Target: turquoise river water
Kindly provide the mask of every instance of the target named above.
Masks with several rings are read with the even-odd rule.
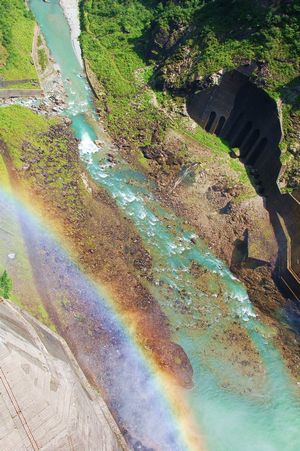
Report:
[[[29,4],[44,35],[54,58],[60,67],[68,99],[68,106],[65,113],[72,121],[74,132],[80,140],[80,153],[89,173],[114,198],[116,203],[133,222],[153,260],[153,283],[148,287],[169,319],[175,339],[183,348],[191,361],[194,372],[194,387],[187,392],[188,403],[191,413],[201,432],[206,448],[212,451],[298,451],[300,447],[300,415],[299,388],[290,378],[281,357],[270,341],[272,331],[258,321],[243,285],[232,275],[227,267],[210,252],[192,230],[186,227],[181,220],[159,203],[154,194],[150,183],[142,174],[132,170],[125,162],[120,161],[114,167],[106,162],[105,153],[94,144],[97,134],[87,117],[94,115],[94,106],[91,92],[80,64],[73,50],[69,27],[58,0],[50,0],[50,4],[39,0],[29,0]],[[242,331],[246,347],[253,350],[245,351],[245,361],[249,355],[250,363],[237,365],[227,345],[226,334],[237,328]],[[147,421],[146,417],[144,430],[140,437],[133,433],[147,445],[148,438],[155,434],[155,422]],[[135,415],[144,415],[145,404],[144,393],[127,400],[140,406],[140,411],[135,410]],[[159,449],[184,450],[185,446],[174,438],[173,445],[164,444],[162,439]],[[120,413],[129,431],[132,426],[131,408]],[[258,355],[259,364],[252,366],[251,355]],[[194,271],[200,273],[203,282],[199,283]],[[164,415],[160,407],[160,419]]]

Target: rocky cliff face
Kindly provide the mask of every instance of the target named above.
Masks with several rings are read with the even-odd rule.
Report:
[[[299,166],[300,152],[297,143],[300,131],[300,80],[298,76],[300,65],[298,42],[300,17],[300,1],[260,0],[239,0],[234,2],[210,1],[205,3],[188,1],[167,2],[155,15],[151,27],[149,47],[149,57],[155,61],[156,68],[153,80],[156,87],[184,96],[198,90],[202,90],[217,83],[223,73],[243,65],[248,65],[252,69],[251,81],[262,88],[272,97],[278,100],[282,113],[284,135],[281,148],[283,153],[286,171],[282,183],[283,187],[294,188],[300,186]]]

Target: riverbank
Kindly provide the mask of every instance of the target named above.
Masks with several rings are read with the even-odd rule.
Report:
[[[274,284],[272,274],[277,252],[273,231],[261,198],[257,197],[243,173],[243,168],[233,170],[229,156],[205,147],[185,133],[169,130],[165,142],[155,142],[144,152],[146,158],[138,152],[122,136],[117,143],[122,156],[134,167],[144,171],[157,185],[157,193],[163,204],[169,208],[170,204],[178,216],[183,217],[187,224],[195,228],[199,237],[203,239],[218,257],[225,261],[232,270],[246,285],[253,303],[264,322],[276,328],[279,346],[282,350],[296,378],[300,372],[298,357],[299,345],[296,334],[287,327],[282,326],[278,318],[285,309],[286,302]],[[182,168],[195,164],[197,167],[187,179],[178,184]],[[73,21],[69,21],[73,36],[76,31],[76,15],[73,14]],[[119,157],[109,149],[108,154],[108,161],[114,162]],[[64,5],[74,6],[76,2],[68,2]],[[160,133],[155,129],[152,134],[155,136]],[[95,91],[98,92],[99,86],[95,85]],[[245,241],[245,231],[249,236]],[[212,160],[212,153],[217,157]]]
[[[72,45],[77,58],[83,68],[82,53],[79,41],[79,38],[81,31],[80,27],[79,12],[78,0],[60,0],[60,3],[69,24],[71,33]]]
[[[125,116],[129,124],[125,133],[115,127],[107,100],[111,101],[111,93],[106,91],[98,80],[94,85],[101,118],[108,127],[108,132],[112,133],[119,150],[128,163],[154,180],[157,185],[157,193],[165,206],[171,206],[178,215],[197,230],[198,234],[219,258],[226,262],[236,276],[245,284],[257,313],[262,320],[276,330],[274,338],[294,376],[299,379],[300,371],[300,343],[299,334],[288,322],[289,301],[281,294],[272,275],[278,252],[275,236],[268,214],[264,207],[262,198],[258,197],[251,185],[243,165],[229,156],[229,149],[220,141],[201,131],[201,139],[197,138],[196,124],[188,118],[182,101],[178,104],[167,95],[163,100],[143,82],[142,91],[146,93],[157,113],[157,121],[150,126],[146,130],[142,115],[147,114],[143,97],[137,95],[129,102],[130,110]],[[183,172],[194,165],[191,175],[177,185]],[[137,122],[131,112],[133,108],[141,113]],[[95,65],[88,61],[90,74]],[[96,72],[90,78],[91,83],[97,79]],[[163,116],[168,119],[160,123],[158,118]],[[87,44],[84,48],[89,49]]]
[[[23,96],[13,95],[9,91],[6,97],[1,98],[0,107],[15,105],[18,105],[26,107],[40,114],[48,116],[56,116],[62,114],[66,106],[66,95],[59,65],[56,64],[47,46],[43,35],[39,27],[35,24],[32,49],[32,59],[38,76],[39,84],[41,89],[34,92],[27,89]],[[43,57],[43,61],[41,64],[41,54]]]
[[[257,195],[251,185],[242,183],[237,173],[231,168],[229,155],[215,154],[214,150],[208,148],[182,132],[170,130],[163,148],[171,163],[166,170],[162,170],[161,164],[154,160],[149,160],[148,174],[157,182],[158,195],[164,205],[169,206],[190,225],[197,231],[199,237],[204,240],[212,251],[229,266],[231,270],[246,287],[251,301],[259,318],[273,329],[273,339],[280,350],[293,376],[298,380],[300,375],[300,336],[288,319],[300,317],[300,310],[281,293],[273,277],[278,251],[274,230],[262,198]],[[188,159],[183,162],[188,166],[198,161],[198,166],[184,179],[178,183],[181,166],[175,159],[184,146],[188,146]]]
[[[42,124],[46,129],[43,133],[41,128],[40,141],[35,139],[31,141],[27,132],[19,136],[16,132],[15,139],[22,144],[17,153],[13,151],[15,147],[14,140],[9,141],[6,129],[0,134],[3,140],[2,150],[11,179],[11,185],[16,187],[17,191],[27,198],[29,192],[31,199],[35,199],[36,209],[42,212],[67,243],[73,254],[88,274],[102,286],[106,287],[111,294],[123,315],[128,320],[143,348],[147,349],[149,357],[181,385],[188,387],[192,385],[192,369],[185,353],[172,339],[172,335],[166,318],[155,300],[144,286],[142,279],[151,280],[151,257],[144,248],[141,240],[130,221],[124,217],[108,194],[103,189],[94,183],[79,161],[78,142],[72,135],[70,128],[60,119],[48,121]],[[45,306],[58,330],[66,337],[65,325],[70,323],[63,306],[57,306],[55,311],[51,303]],[[20,126],[24,127],[26,121],[35,122],[35,113],[22,111],[23,120]],[[75,319],[83,315],[83,306],[73,304],[72,311]],[[87,346],[91,347],[91,337],[86,335],[76,339]],[[11,117],[18,113],[18,107],[13,107],[12,111],[3,111],[1,116]],[[87,373],[91,374],[91,368],[86,368]],[[97,319],[93,327],[97,328]],[[180,355],[180,361],[174,355]],[[39,147],[38,154],[35,146]]]

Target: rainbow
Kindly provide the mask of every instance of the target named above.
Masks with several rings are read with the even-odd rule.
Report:
[[[36,303],[44,305],[58,330],[63,335],[75,354],[79,363],[103,392],[129,442],[133,444],[138,441],[151,448],[174,451],[195,450],[204,450],[203,442],[185,398],[184,390],[175,384],[173,380],[160,370],[154,361],[149,360],[137,340],[127,317],[118,310],[109,289],[105,289],[85,274],[70,250],[66,248],[63,236],[45,216],[39,208],[34,208],[28,197],[22,192],[13,189],[1,165],[0,206],[3,212],[0,222],[0,234],[6,241],[6,253],[0,256],[0,265],[8,264],[8,269],[17,288],[16,298],[23,302],[24,293],[32,293],[35,285]],[[7,262],[7,253],[10,245],[16,256],[12,261]],[[97,331],[97,340],[87,338],[91,328]],[[23,269],[28,277],[20,283],[18,279]],[[24,306],[32,312],[36,312],[34,305],[29,305]],[[18,241],[19,249],[13,247]],[[13,231],[9,237],[7,231]]]

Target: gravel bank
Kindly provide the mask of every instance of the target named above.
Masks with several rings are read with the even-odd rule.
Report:
[[[78,39],[81,31],[80,28],[79,10],[78,5],[78,0],[60,0],[60,3],[63,9],[65,15],[68,21],[70,27],[71,33],[72,44],[76,55],[82,67],[83,67],[81,48]]]

